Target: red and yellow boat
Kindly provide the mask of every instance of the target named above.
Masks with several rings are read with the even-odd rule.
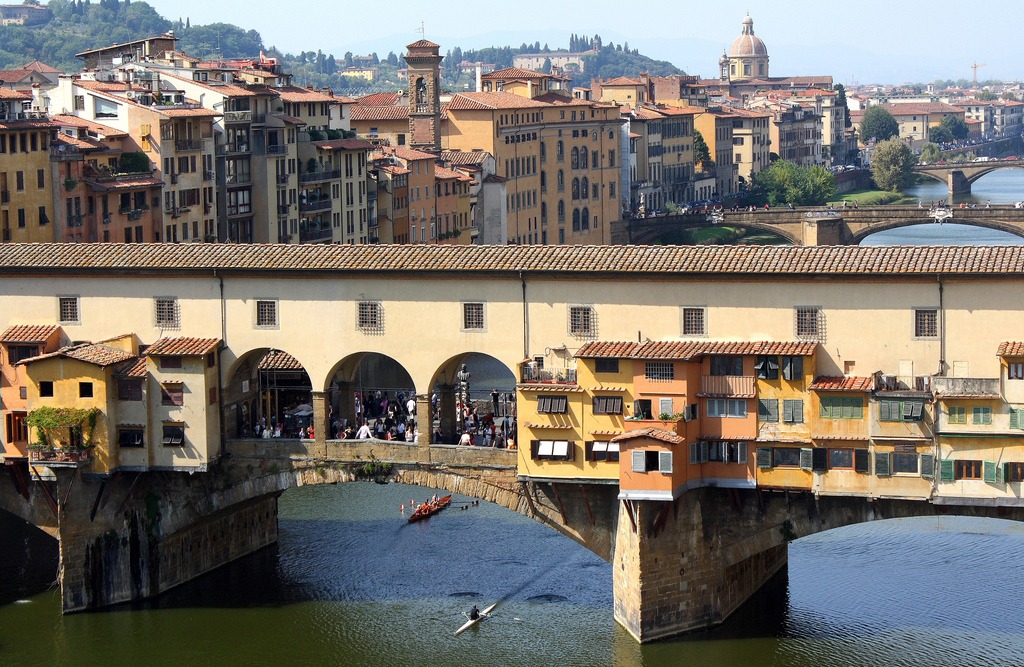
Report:
[[[412,523],[427,518],[439,512],[447,507],[450,504],[452,497],[451,493],[449,495],[430,502],[425,503],[419,506],[408,519],[408,523]]]

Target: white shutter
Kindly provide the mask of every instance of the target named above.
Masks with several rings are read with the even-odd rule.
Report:
[[[636,472],[641,473],[646,472],[645,464],[646,458],[644,450],[632,450],[632,472]]]
[[[709,458],[709,443],[705,441],[700,441],[700,462],[704,463],[708,462]]]
[[[748,442],[738,442],[737,445],[737,462],[740,464],[747,464],[748,448]]]
[[[690,464],[696,464],[700,463],[700,442],[691,442],[689,448],[690,446]]]
[[[672,459],[673,455],[672,452],[659,452],[659,471],[662,473],[672,473]]]
[[[661,413],[666,413],[672,416],[673,412],[673,399],[669,398],[659,398],[659,417]]]

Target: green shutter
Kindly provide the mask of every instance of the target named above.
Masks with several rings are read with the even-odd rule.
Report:
[[[853,409],[854,411],[853,399],[842,399],[841,418],[846,419],[850,419],[854,418]]]
[[[779,403],[778,399],[771,399],[768,406],[769,408],[769,421],[775,423],[779,422]]]
[[[935,457],[933,454],[922,454],[920,457],[920,465],[921,475],[923,478],[934,479]]]
[[[890,421],[890,402],[886,400],[878,401],[879,409],[879,421]]]
[[[804,405],[802,400],[794,400],[795,407],[794,408],[794,423],[804,423],[803,406]]]
[[[756,463],[758,468],[766,469],[772,467],[772,449],[768,447],[758,447],[756,451]]]
[[[857,419],[863,419],[863,400],[859,397],[857,398],[849,399],[852,404],[852,418]]]
[[[887,452],[875,452],[875,475],[879,477],[887,477],[891,476],[891,453]]]
[[[859,473],[869,473],[869,453],[867,450],[857,449],[854,452],[854,463],[855,471]]]
[[[914,421],[918,421],[922,420],[924,403],[919,401],[916,401],[911,404],[912,408],[911,413],[911,419]]]
[[[786,423],[793,423],[794,415],[794,401],[788,399],[783,401],[783,421]]]
[[[988,461],[983,461],[983,480],[988,483],[996,483],[997,477],[997,466],[996,462]]]
[[[810,448],[801,448],[800,453],[800,468],[804,470],[811,470],[813,467],[813,450]]]
[[[1005,474],[1005,464],[997,464],[996,469],[996,484],[1005,484],[1007,476]]]
[[[1024,409],[1010,408],[1010,429],[1024,429]]]
[[[821,396],[820,401],[820,417],[825,419],[832,418],[831,410],[833,399],[830,397]]]
[[[954,461],[951,459],[944,459],[940,461],[940,481],[945,482],[950,482],[954,481]]]

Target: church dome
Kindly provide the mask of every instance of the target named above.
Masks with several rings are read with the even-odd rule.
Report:
[[[742,26],[742,33],[733,43],[730,50],[729,55],[734,58],[751,57],[767,57],[768,53],[765,45],[762,40],[754,34],[753,19],[748,15],[743,19]]]

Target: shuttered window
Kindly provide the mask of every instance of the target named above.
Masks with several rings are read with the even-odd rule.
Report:
[[[972,409],[972,423],[978,425],[991,425],[992,421],[992,408],[988,406],[974,406]]]
[[[863,399],[858,397],[821,396],[820,401],[820,417],[826,419],[863,419]]]
[[[918,421],[922,420],[924,401],[879,400],[879,417],[880,421]]]
[[[782,448],[773,448],[772,455],[772,462],[775,467],[803,467],[801,461],[802,450],[797,448],[784,447]]]
[[[875,475],[878,477],[887,477],[891,476],[891,453],[887,452],[875,452]]]
[[[782,374],[784,379],[789,380],[801,380],[803,377],[803,357],[799,356],[784,356],[781,358]]]
[[[536,440],[531,441],[531,457],[535,460],[561,460],[570,461],[574,459],[575,443],[570,441]]]
[[[623,401],[622,397],[608,396],[595,396],[593,399],[593,410],[594,414],[611,414],[618,415],[622,414],[623,405]]]
[[[779,421],[778,403],[778,399],[758,399],[758,417],[759,421],[771,423],[775,423]]]
[[[865,474],[869,473],[869,452],[866,450],[858,449],[854,451],[854,468],[856,472]]]
[[[892,459],[892,473],[914,474],[918,474],[919,456],[915,453],[894,453]]]
[[[1024,429],[1024,409],[1020,408],[1010,408],[1009,419],[1009,426],[1013,429]]]
[[[758,468],[766,469],[772,467],[772,455],[773,451],[772,448],[766,447],[758,447],[756,451],[756,463]]]
[[[786,423],[804,423],[803,404],[803,400],[799,399],[785,399],[783,402],[783,421]]]
[[[951,482],[955,480],[955,470],[954,461],[951,459],[944,459],[940,461],[940,481],[945,482]]]
[[[935,456],[932,454],[922,454],[920,457],[920,473],[923,478],[930,479],[934,479],[935,469]]]
[[[756,357],[755,368],[756,376],[760,379],[778,379],[779,375],[779,360],[777,356],[771,355],[764,355]]]
[[[537,400],[537,412],[544,414],[563,414],[568,412],[567,407],[567,396],[540,396]]]
[[[663,452],[658,452],[658,470],[662,473],[671,473],[673,470],[673,456],[672,452]]]
[[[814,463],[814,450],[810,448],[800,448],[799,465],[802,470],[812,470]]]

